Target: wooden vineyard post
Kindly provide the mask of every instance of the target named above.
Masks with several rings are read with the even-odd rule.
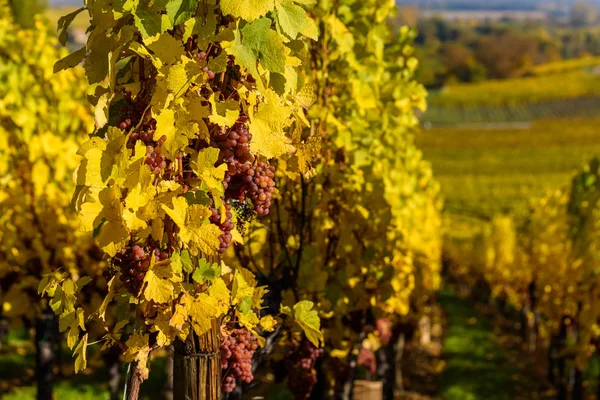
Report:
[[[192,332],[185,341],[177,339],[174,346],[174,400],[221,400],[221,366],[219,349],[220,345],[219,334],[219,325],[217,320],[213,319],[210,331],[200,336]]]

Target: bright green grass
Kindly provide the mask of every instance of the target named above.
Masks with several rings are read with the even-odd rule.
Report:
[[[497,343],[490,324],[485,320],[481,319],[470,302],[459,298],[450,291],[439,292],[439,300],[448,316],[448,326],[445,333],[444,346],[444,357],[446,364],[440,383],[440,397],[445,400],[508,400],[512,398],[515,392],[515,383],[512,377],[518,373],[517,369],[509,364],[504,355],[504,351]]]
[[[600,155],[600,119],[564,120],[534,123],[527,129],[482,130],[450,128],[442,128],[425,131],[418,137],[417,142],[427,159],[432,163],[434,174],[440,182],[445,201],[446,211],[456,214],[470,215],[488,219],[499,213],[508,211],[517,217],[524,215],[532,199],[544,195],[547,191],[566,186],[575,171],[592,157]]]
[[[33,344],[21,329],[9,330],[8,344],[0,348],[0,400],[34,400],[36,396],[36,389],[34,379],[34,371],[35,365]],[[73,375],[69,372],[64,377],[56,376],[54,391],[54,398],[62,400],[106,400],[110,398],[108,386],[109,375],[97,355],[99,348],[89,350],[88,357],[88,362],[94,365],[84,373]],[[164,357],[158,357],[150,360],[150,377],[141,385],[140,400],[150,400],[161,398],[162,389],[166,381]],[[72,371],[71,355],[68,349],[64,349],[62,371],[67,371]],[[121,392],[123,389],[127,366],[123,364],[122,369]]]
[[[572,98],[600,94],[600,76],[584,71],[570,71],[556,74],[501,80],[493,80],[470,84],[458,84],[445,87],[442,91],[431,94],[430,101],[431,105],[451,107],[482,105],[510,105],[541,102],[551,100]]]
[[[55,399],[68,400],[110,400],[110,395],[106,390],[102,390],[96,385],[91,385],[87,384],[81,385],[74,385],[68,382],[61,382],[55,386],[54,395]],[[32,386],[20,388],[2,397],[5,400],[34,400],[36,397],[36,389]]]

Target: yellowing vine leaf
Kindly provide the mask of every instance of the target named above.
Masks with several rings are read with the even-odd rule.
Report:
[[[255,113],[251,112],[249,126],[253,136],[250,146],[253,151],[268,158],[278,157],[287,152],[289,146],[283,130],[291,124],[291,110],[277,94],[277,93],[268,88],[263,98],[258,104],[258,111]]]
[[[300,326],[304,332],[308,340],[318,348],[323,341],[323,335],[320,329],[320,320],[317,311],[313,310],[314,302],[303,300],[294,305],[293,310],[295,320]]]
[[[197,175],[206,185],[214,193],[222,195],[223,191],[223,187],[222,183],[223,177],[227,168],[227,164],[222,164],[218,167],[214,166],[218,160],[219,154],[220,153],[219,149],[213,148],[208,148],[199,151],[197,155],[193,159],[191,165],[192,169]]]
[[[225,15],[231,15],[235,17],[240,17],[248,21],[252,21],[264,15],[275,8],[275,0],[222,0],[220,3],[220,7]]]
[[[165,303],[171,300],[175,294],[173,284],[170,279],[173,277],[173,271],[169,260],[163,261],[158,263],[154,263],[154,258],[151,258],[151,265],[144,278],[145,287],[144,290],[144,298],[149,301],[151,300],[157,303]]]
[[[87,360],[86,355],[88,339],[88,334],[86,333],[81,340],[74,351],[74,356],[76,357],[75,362],[75,372],[84,371],[87,365]]]

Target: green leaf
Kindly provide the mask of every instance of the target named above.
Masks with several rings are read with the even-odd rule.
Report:
[[[253,304],[253,300],[251,296],[245,296],[240,302],[238,305],[238,311],[242,313],[242,314],[246,314],[250,311],[251,311]]]
[[[144,38],[156,35],[171,27],[173,25],[165,27],[161,12],[162,12],[161,1],[152,2],[142,1],[142,5],[138,5],[135,12],[133,13],[134,17],[134,21],[136,26]],[[165,16],[168,21],[168,17],[165,14]]]
[[[242,28],[242,36],[244,45],[258,53],[258,58],[261,64],[267,71],[276,72],[281,74],[285,74],[286,58],[285,46],[283,42],[283,38],[275,31],[271,29],[272,21],[268,18],[264,17]]]
[[[264,89],[264,85],[258,71],[257,66],[258,56],[255,52],[244,45],[241,38],[240,32],[237,29],[234,33],[234,40],[231,42],[225,42],[223,44],[228,54],[234,56],[237,63],[243,67],[245,67],[256,80],[259,89]]]
[[[192,276],[193,280],[199,283],[204,283],[205,279],[206,280],[212,281],[216,277],[220,276],[220,272],[219,265],[216,263],[211,264],[204,259],[200,259],[198,267],[195,270]]]
[[[293,39],[295,39],[302,28],[307,22],[308,18],[303,8],[295,4],[290,0],[286,0],[278,6],[278,20],[282,30],[285,33]]]
[[[175,26],[185,22],[192,17],[199,3],[199,0],[170,0],[165,7],[167,15],[168,16],[172,26]]]
[[[323,335],[320,329],[320,320],[316,310],[313,310],[314,302],[303,300],[293,306],[295,320],[301,327],[309,341],[319,348],[321,342],[323,342]]]
[[[193,271],[193,263],[190,254],[188,250],[183,250],[180,255],[181,263],[182,261],[183,270],[187,273],[189,273]]]

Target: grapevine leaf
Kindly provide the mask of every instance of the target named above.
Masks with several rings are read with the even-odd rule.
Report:
[[[97,313],[100,320],[105,321],[105,316],[108,306],[114,297],[115,296],[116,288],[115,281],[116,277],[112,277],[108,283],[108,292],[99,308],[98,307]]]
[[[230,300],[231,294],[225,283],[222,278],[217,278],[212,284],[208,291],[209,298],[214,301],[214,317],[218,317],[227,313],[231,304]]]
[[[195,281],[202,284],[206,280],[212,281],[216,277],[220,275],[220,270],[219,272],[218,264],[214,263],[212,265],[204,259],[200,259],[197,267],[194,271],[192,278]]]
[[[194,255],[201,253],[208,255],[216,254],[220,246],[219,238],[221,234],[220,228],[216,225],[209,223],[208,218],[211,214],[210,210],[204,206],[194,204],[188,208],[187,223],[185,227],[181,228],[180,235],[181,240],[188,244],[190,248],[190,253]]]
[[[266,342],[264,338],[257,333],[255,329],[258,325],[260,321],[258,317],[255,312],[251,311],[246,313],[242,313],[238,311],[236,314],[239,323],[253,333],[257,340],[260,346],[264,346],[265,342]]]
[[[193,14],[198,4],[198,0],[169,0],[165,8],[170,21],[172,26],[178,25],[186,21],[193,16]]]
[[[69,312],[74,311],[74,308],[76,300],[75,293],[75,283],[71,279],[67,279],[59,286],[57,288],[54,295],[50,301],[50,307],[55,313],[59,315],[65,312]]]
[[[162,208],[181,229],[185,228],[186,217],[187,213],[187,208],[188,204],[186,199],[183,197],[177,197],[172,200],[173,208],[169,208],[167,205],[163,204]]]
[[[171,109],[166,109],[156,116],[156,130],[154,134],[154,139],[158,140],[163,136],[167,137],[161,148],[166,157],[171,159],[175,159],[181,150],[185,148],[189,142],[188,138],[176,129],[175,124],[175,112]]]
[[[225,72],[227,68],[228,58],[227,53],[223,52],[218,56],[214,58],[211,58],[207,65],[207,66],[212,72],[216,73],[220,73]]]
[[[233,286],[232,287],[232,304],[235,305],[240,303],[244,298],[248,297],[252,298],[256,284],[256,280],[252,272],[246,269],[240,267],[235,270]]]
[[[191,164],[192,169],[213,193],[217,193],[218,195],[222,195],[224,190],[222,182],[225,172],[227,169],[227,165],[223,164],[217,167],[214,166],[218,160],[220,151],[215,148],[208,148],[198,152],[198,154],[194,158]]]
[[[76,66],[81,63],[85,56],[86,52],[86,48],[84,47],[76,51],[57,61],[54,65],[54,69],[53,70],[55,74],[63,70],[75,67]]]
[[[132,362],[136,360],[140,353],[146,352],[147,354],[149,351],[149,336],[138,331],[134,333],[130,336],[126,342],[127,350],[123,354],[123,361],[127,363],[128,362]]]
[[[71,24],[78,14],[84,10],[85,10],[85,7],[82,7],[70,13],[59,18],[57,25],[57,28],[60,32],[58,36],[59,41],[62,46],[66,46],[66,43],[68,35],[68,29]]]
[[[253,298],[249,296],[245,296],[239,303],[237,307],[238,311],[243,314],[246,314],[252,310],[253,303],[252,299]]]
[[[157,303],[165,303],[172,299],[174,292],[174,287],[172,283],[169,279],[173,276],[173,271],[171,265],[170,260],[154,263],[154,258],[151,258],[151,265],[144,278],[144,282],[146,285],[144,289],[144,296],[146,300],[151,300]]]
[[[264,315],[260,320],[260,325],[264,331],[270,332],[274,331],[275,327],[277,324],[277,322],[272,315]]]
[[[209,120],[213,123],[222,126],[233,126],[237,120],[239,116],[239,103],[233,99],[223,102],[218,102],[218,95],[216,92],[210,99],[210,103],[212,107],[213,114],[209,116]]]
[[[307,22],[308,18],[303,8],[295,4],[290,0],[284,0],[281,4],[277,4],[278,16],[279,23],[283,32],[295,40],[302,28]]]
[[[234,33],[234,40],[230,42],[223,42],[223,46],[226,50],[228,54],[235,57],[236,63],[246,68],[255,79],[260,90],[264,89],[264,83],[263,83],[257,68],[258,55],[242,43],[240,33],[237,29]]]
[[[303,300],[294,305],[293,309],[294,313],[294,317],[296,321],[301,327],[309,341],[318,347],[323,340],[323,335],[320,329],[320,321],[317,310],[313,310],[314,303],[309,301]]]
[[[100,129],[105,126],[108,122],[109,104],[109,93],[107,92],[98,97],[94,110],[96,129]]]
[[[165,33],[149,38],[144,41],[147,46],[161,62],[168,64],[174,64],[184,56],[184,51],[182,42],[174,38],[168,33]]]
[[[202,73],[198,64],[188,57],[182,57],[180,61],[172,66],[166,66],[161,69],[161,71],[166,77],[166,89],[177,97],[183,95],[193,80]]]
[[[197,43],[199,48],[206,48],[209,42],[213,42],[216,38],[215,33],[217,29],[217,19],[214,6],[210,6],[205,16],[204,12],[198,14],[195,18],[189,19],[185,22],[185,31],[183,36],[183,40],[187,40],[190,36],[195,35],[197,38]]]
[[[161,312],[152,322],[152,331],[158,332],[156,340],[158,346],[163,347],[168,345],[174,341],[177,335],[177,330],[170,325],[170,321],[171,317],[170,313]]]
[[[183,266],[183,270],[187,273],[188,273],[192,272],[193,268],[193,264],[188,250],[183,250],[180,255],[182,264]]]
[[[285,74],[286,56],[286,48],[283,42],[283,38],[278,33],[271,29],[272,22],[269,18],[263,17],[249,24],[248,24],[241,29],[243,38],[243,45],[255,51],[258,55],[258,59],[265,70]]]
[[[301,27],[300,32],[300,33],[309,38],[314,40],[318,40],[319,34],[319,29],[314,20],[310,18],[306,18],[305,24]]]
[[[134,21],[136,26],[142,35],[143,38],[154,36],[173,26],[169,24],[165,26],[165,22],[169,21],[167,16],[161,13],[164,8],[165,0],[162,0],[151,2],[136,0],[137,6],[134,14]]]
[[[267,89],[263,100],[258,106],[258,110],[255,114],[251,114],[249,126],[254,138],[250,143],[251,150],[268,158],[278,157],[286,152],[288,147],[286,143],[286,139],[283,133],[284,128],[290,125],[291,121],[291,109],[285,105],[280,97],[272,89]]]
[[[235,17],[240,17],[248,21],[252,21],[266,14],[270,11],[274,9],[275,4],[274,0],[221,0],[220,5],[224,15],[231,15]]]
[[[86,355],[88,339],[88,334],[86,333],[82,338],[75,350],[73,355],[76,356],[75,363],[75,373],[85,370],[87,363]]]
[[[229,310],[230,304],[230,293],[225,283],[221,278],[217,278],[210,287],[207,293],[201,293],[196,300],[191,295],[185,295],[182,300],[191,318],[194,331],[199,335],[205,333],[211,329],[211,321],[223,315]]]

